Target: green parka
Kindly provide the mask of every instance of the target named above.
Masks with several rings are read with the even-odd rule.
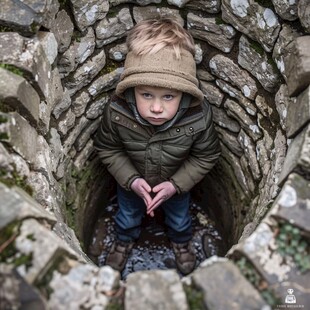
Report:
[[[189,108],[179,121],[165,131],[155,131],[152,126],[143,126],[137,121],[127,103],[116,96],[105,108],[102,121],[99,127],[95,141],[95,146],[102,161],[106,165],[108,170],[123,188],[130,190],[131,183],[138,177],[143,177],[151,187],[168,180],[172,182],[179,193],[187,192],[207,174],[216,162],[220,154],[220,146],[212,121],[212,113],[209,105],[206,101],[201,105]]]

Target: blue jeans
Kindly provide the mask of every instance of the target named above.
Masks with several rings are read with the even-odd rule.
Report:
[[[140,234],[142,218],[145,216],[146,208],[144,201],[133,192],[124,190],[119,184],[117,188],[117,193],[119,209],[115,218],[117,237],[120,240],[127,242],[137,240]],[[192,231],[191,218],[189,213],[190,195],[188,192],[183,194],[177,194],[161,204],[163,210],[165,214],[165,224],[168,226],[167,235],[170,240],[176,243],[181,243],[188,242],[192,237]]]

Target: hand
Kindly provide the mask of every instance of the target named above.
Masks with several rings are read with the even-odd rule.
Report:
[[[150,204],[147,205],[147,214],[154,216],[154,211],[161,203],[170,198],[176,193],[176,190],[174,186],[171,182],[167,181],[166,181],[159,184],[153,188],[153,192],[158,194],[154,197]]]
[[[151,190],[152,190],[148,183],[142,178],[138,178],[134,180],[131,185],[131,188],[137,195],[143,199],[146,206],[148,208],[152,201],[152,199],[150,195]],[[151,216],[154,216],[154,213],[152,212]]]

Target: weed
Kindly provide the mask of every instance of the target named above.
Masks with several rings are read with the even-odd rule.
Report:
[[[310,256],[309,245],[306,239],[303,238],[300,229],[297,228],[288,223],[284,224],[280,225],[278,235],[277,233],[276,242],[278,246],[278,251],[284,259],[288,256],[292,258],[296,265],[303,274],[310,269]]]
[[[24,72],[20,69],[17,67],[13,65],[4,63],[0,63],[0,68],[6,69],[7,70],[15,74],[23,77],[24,76]]]
[[[205,309],[204,305],[203,294],[201,291],[191,286],[185,285],[184,286],[184,290],[186,294],[189,307],[190,310],[200,310]]]

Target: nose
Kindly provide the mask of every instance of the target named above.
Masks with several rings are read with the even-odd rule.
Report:
[[[162,113],[163,111],[163,107],[161,101],[159,99],[155,99],[152,103],[151,108],[150,107],[151,112],[156,113]]]

